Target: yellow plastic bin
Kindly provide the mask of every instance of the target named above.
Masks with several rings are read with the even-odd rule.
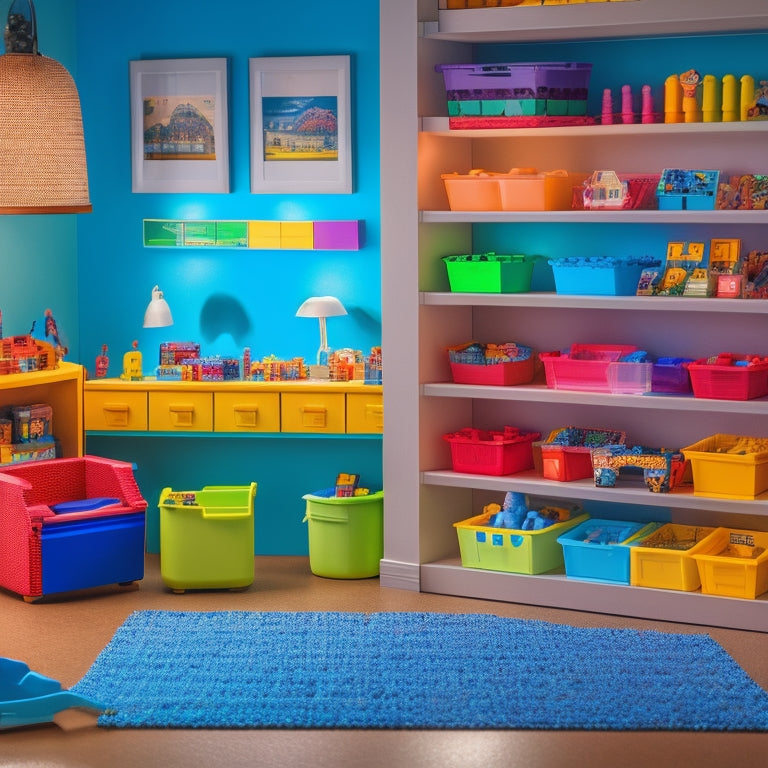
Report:
[[[308,525],[310,567],[313,574],[321,577],[343,579],[358,579],[379,576],[379,564],[383,554],[383,490],[362,496],[342,497],[327,497],[311,494],[301,497],[307,502],[304,520]]]
[[[254,579],[254,505],[257,483],[243,486],[208,486],[196,491],[174,491],[170,488],[163,489],[160,496],[160,556],[161,576],[166,585],[176,592],[182,592],[187,589],[241,589],[250,586]]]

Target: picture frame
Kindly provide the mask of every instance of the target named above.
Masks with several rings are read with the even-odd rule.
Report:
[[[347,194],[352,192],[351,114],[350,109],[350,55],[329,55],[300,57],[266,57],[249,59],[251,127],[251,193],[294,193]]]
[[[131,142],[132,150],[132,191],[139,193],[229,193],[228,63],[226,58],[195,58],[190,59],[138,60],[130,61]],[[190,136],[190,125],[195,132]]]

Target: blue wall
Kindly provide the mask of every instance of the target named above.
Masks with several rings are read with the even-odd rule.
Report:
[[[240,354],[247,345],[256,359],[268,355],[313,359],[318,345],[318,322],[295,317],[295,310],[308,295],[331,294],[340,297],[350,314],[327,321],[330,345],[367,350],[380,343],[379,130],[378,0],[294,0],[290,4],[236,0],[218,5],[207,0],[134,0],[110,4],[100,0],[36,0],[41,52],[60,60],[75,77],[82,103],[93,214],[74,216],[0,217],[0,269],[14,280],[0,280],[0,302],[7,334],[24,333],[50,307],[71,350],[68,358],[93,372],[94,359],[106,343],[111,359],[110,376],[119,376],[123,354],[136,339],[144,356],[145,374],[154,368],[159,343],[169,340],[200,341],[203,354]],[[148,549],[158,551],[157,502],[161,488],[194,489],[203,485],[259,483],[256,505],[256,552],[262,554],[307,554],[307,535],[302,494],[331,485],[338,471],[358,472],[373,488],[381,486],[381,439],[364,438],[145,438],[88,436],[86,452],[136,462],[136,477],[149,506]],[[254,195],[250,193],[249,57],[350,54],[353,155],[353,194],[343,195]],[[135,194],[131,192],[129,63],[132,59],[227,57],[229,80],[230,194]],[[360,251],[269,251],[146,249],[142,246],[142,222],[144,218],[278,220],[364,220],[365,244]],[[173,310],[173,328],[143,330],[142,318],[153,284],[160,284]],[[227,308],[215,322],[207,322],[204,310],[212,301]]]
[[[3,314],[3,334],[7,336],[27,333],[36,322],[35,336],[43,337],[43,313],[50,307],[54,315],[64,344],[70,348],[70,359],[75,359],[79,352],[78,322],[77,239],[78,216],[34,215],[30,216],[0,216],[0,309]],[[36,0],[39,52],[60,61],[76,79],[76,63],[75,0]],[[10,4],[2,3],[2,27]]]

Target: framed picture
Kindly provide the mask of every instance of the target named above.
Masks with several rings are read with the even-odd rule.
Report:
[[[130,62],[132,164],[132,192],[200,192],[229,193],[228,111],[227,98],[227,60],[223,58],[200,58],[195,59],[141,60]]]
[[[253,58],[249,59],[251,103],[251,193],[352,193],[350,97],[350,57],[346,55],[333,56]]]

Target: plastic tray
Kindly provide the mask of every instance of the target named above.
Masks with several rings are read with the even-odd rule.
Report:
[[[693,555],[698,567],[702,593],[752,599],[768,591],[768,533],[756,531],[718,528],[708,541],[708,548]]]
[[[708,538],[715,532],[715,528],[682,525],[668,523],[630,547],[630,581],[631,585],[686,591],[696,591],[701,585],[699,570],[694,555],[700,552],[709,550]]]
[[[450,443],[453,468],[455,472],[489,475],[508,475],[534,468],[532,443],[541,437],[540,433],[520,430],[514,427],[504,427],[503,431],[488,431],[471,428],[462,429],[457,432],[445,434],[442,438]]]
[[[524,255],[500,255],[489,253],[490,254],[454,255],[443,257],[447,272],[451,291],[456,292],[499,293],[512,293],[529,292],[533,271],[537,258]]]
[[[458,537],[462,563],[464,567],[508,572],[534,574],[563,569],[563,549],[557,540],[560,535],[587,519],[589,515],[583,514],[539,530],[527,531],[487,527],[491,514],[483,514],[454,524]]]
[[[768,395],[768,362],[759,362],[746,366],[710,364],[703,358],[688,365],[694,397],[727,400],[748,400]],[[733,359],[745,360],[748,356],[734,354]]]
[[[741,499],[753,499],[768,489],[768,439],[762,438],[750,448],[750,442],[757,439],[736,435],[718,433],[682,449],[686,459],[690,461],[693,477],[694,495],[718,498]]]
[[[561,535],[558,539],[564,550],[565,573],[568,577],[583,580],[625,584],[630,584],[630,556],[628,544],[644,537],[653,532],[659,526],[655,523],[631,522],[592,518]]]

